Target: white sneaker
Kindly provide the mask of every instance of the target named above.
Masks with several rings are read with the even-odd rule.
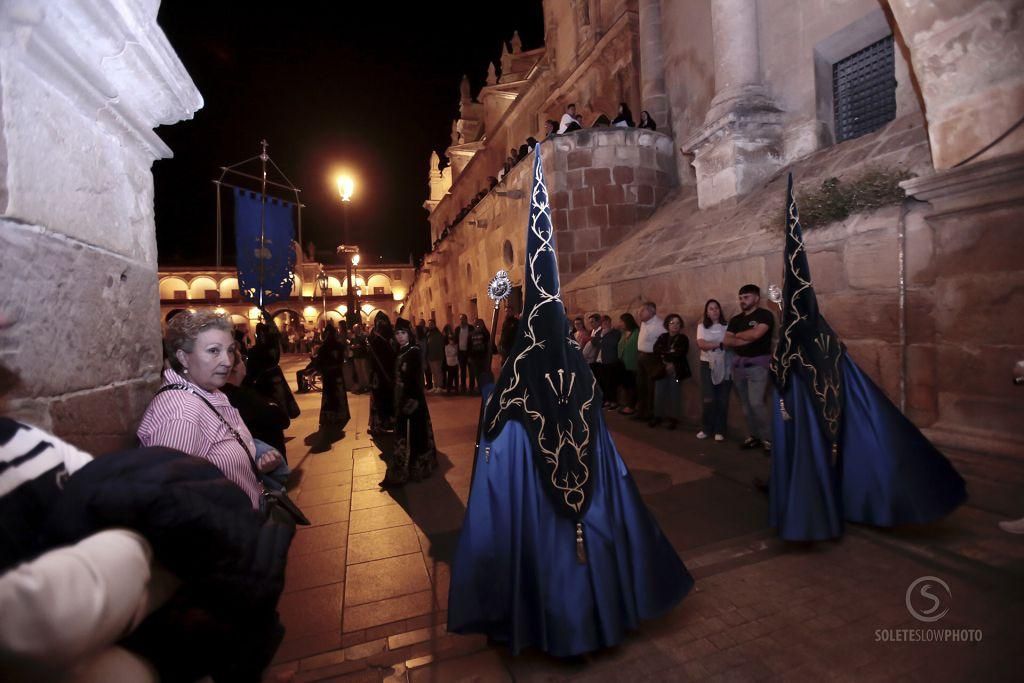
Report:
[[[713,439],[717,442],[721,442],[726,440],[725,439],[724,435],[720,434],[715,434]]]
[[[1002,521],[997,524],[1003,530],[1009,533],[1016,534],[1024,534],[1024,518],[1010,521]]]
[[[703,431],[701,431],[696,434],[696,438],[700,440],[706,439],[710,436],[709,435]]]

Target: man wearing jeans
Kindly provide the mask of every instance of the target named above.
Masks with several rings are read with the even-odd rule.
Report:
[[[641,324],[638,334],[637,381],[637,402],[636,413],[633,419],[644,421],[654,418],[654,377],[663,365],[659,355],[654,354],[654,345],[659,337],[666,332],[663,318],[657,315],[655,302],[648,302],[643,303],[638,313]]]
[[[730,320],[722,345],[732,348],[735,354],[733,369],[733,383],[740,398],[750,434],[740,447],[746,449],[761,447],[768,453],[771,449],[771,437],[768,407],[765,401],[769,380],[769,372],[772,332],[775,322],[772,314],[759,306],[760,290],[757,285],[748,284],[739,289],[739,301],[741,312]]]

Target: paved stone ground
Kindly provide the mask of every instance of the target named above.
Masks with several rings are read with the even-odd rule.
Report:
[[[753,475],[767,476],[768,460],[727,444],[696,441],[693,429],[655,430],[617,415],[608,416],[613,436],[649,507],[697,580],[695,591],[665,618],[649,622],[618,647],[566,662],[533,651],[514,657],[480,637],[449,635],[445,630],[449,566],[468,495],[478,398],[442,396],[428,399],[442,468],[432,479],[388,494],[377,489],[385,467],[367,434],[368,398],[349,394],[353,416],[346,437],[325,454],[309,454],[303,440],[316,430],[320,394],[297,396],[304,413],[290,428],[289,458],[297,472],[292,491],[314,524],[299,531],[291,549],[285,591],[278,607],[288,631],[266,681],[455,681],[898,680],[953,681],[1010,679],[1022,665],[1024,538],[1005,535],[994,526],[997,518],[975,507],[964,507],[940,525],[894,532],[854,526],[840,543],[790,544],[779,541],[766,526],[767,498],[749,486]],[[936,623],[922,623],[910,615],[905,602],[908,586],[920,576],[935,576],[948,583],[950,594],[934,589],[948,613]],[[932,638],[946,630],[981,630],[981,642],[897,642],[901,628]],[[290,378],[300,361],[294,356],[283,363]]]

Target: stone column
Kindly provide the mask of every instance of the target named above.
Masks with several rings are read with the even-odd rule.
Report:
[[[664,51],[661,26],[661,0],[639,0],[640,73],[641,83],[641,109],[648,111],[661,130],[670,131],[671,127],[669,99],[667,94],[664,71]],[[640,112],[634,113],[635,119],[639,120]]]
[[[706,208],[746,193],[758,185],[781,166],[781,112],[774,104],[761,83],[758,34],[757,3],[749,0],[711,0],[715,67],[716,93],[705,119],[705,125],[683,143],[683,152],[694,155],[694,166],[697,173],[698,201],[700,208]]]
[[[924,3],[917,0],[890,0],[889,4],[901,34],[909,49],[914,72],[924,103],[933,160],[937,170],[948,169],[969,159],[976,161],[1024,151],[1024,125],[1019,125],[1024,112],[1024,9],[1023,0],[988,0],[984,1],[954,0],[938,3]]]
[[[11,412],[92,452],[100,453],[132,443],[138,419],[158,385],[162,362],[151,164],[172,154],[152,129],[190,117],[202,106],[201,96],[156,22],[159,2],[8,0],[0,4],[0,102],[0,274],[0,312],[13,326],[0,332],[0,358],[22,376],[24,386],[13,398]]]

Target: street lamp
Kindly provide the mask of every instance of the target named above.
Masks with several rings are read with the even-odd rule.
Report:
[[[358,264],[359,260],[358,247],[350,246],[348,242],[349,223],[348,208],[355,190],[355,181],[353,177],[347,174],[340,174],[336,180],[339,194],[342,202],[343,220],[342,245],[338,247],[338,253],[350,255],[346,260],[346,277],[347,307],[348,311],[347,322],[350,327],[355,322],[359,322],[359,318],[353,285],[352,267]]]

